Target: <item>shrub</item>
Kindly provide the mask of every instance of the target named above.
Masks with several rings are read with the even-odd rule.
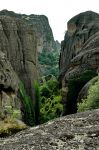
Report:
[[[99,78],[98,81],[93,85],[89,88],[88,94],[87,98],[82,100],[82,103],[78,103],[78,112],[88,110],[99,108]]]
[[[43,123],[50,120],[60,116],[62,113],[63,109],[63,105],[61,101],[62,101],[62,97],[60,96],[54,96],[53,99],[48,98],[48,100],[47,98],[45,104],[42,104],[42,106],[40,110],[41,118],[41,123]]]
[[[16,109],[14,111],[13,109],[12,117],[20,120],[21,118],[21,111]]]
[[[52,80],[52,79],[48,81],[47,84],[48,88],[55,93],[57,93],[59,88],[59,85],[57,80]]]
[[[51,91],[46,84],[45,84],[41,86],[40,89],[41,96],[48,97],[46,98],[50,97]]]

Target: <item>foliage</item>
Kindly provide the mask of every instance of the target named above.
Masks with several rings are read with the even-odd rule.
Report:
[[[21,118],[21,111],[16,109],[14,109],[12,115],[12,117],[20,120]]]
[[[95,84],[90,87],[88,93],[87,98],[82,100],[82,103],[78,103],[78,112],[88,110],[99,108],[99,78],[98,80]]]
[[[59,88],[59,85],[57,81],[58,80],[49,80],[47,83],[48,88],[55,93],[55,90],[56,92]]]
[[[5,111],[7,115],[8,113],[8,117],[9,116],[16,119],[21,119],[21,111],[17,109],[13,108],[11,107],[13,106],[5,106],[4,109],[4,113]],[[5,115],[4,119],[6,117]]]
[[[53,80],[51,79],[47,81],[42,85],[41,84],[40,91],[40,96],[41,94],[40,101],[40,119],[41,123],[43,123],[47,121],[55,118],[60,116],[62,114],[63,110],[62,97],[60,96],[60,92],[58,86],[58,82],[57,80]],[[46,93],[47,90],[46,89],[50,89],[48,91],[48,94],[46,94],[42,94],[42,90],[43,92],[44,93],[44,89],[45,89],[45,93]]]
[[[35,116],[35,125],[38,125],[40,122],[40,92],[39,85],[37,81],[34,82],[35,96],[35,100],[36,98],[34,110]]]
[[[61,101],[62,99],[62,97],[60,96],[54,96],[53,99],[48,98],[47,100],[46,98],[46,101],[42,106],[40,110],[41,116],[41,123],[42,123],[55,118],[60,116],[63,110],[63,106]]]
[[[82,73],[79,77],[73,78],[70,79],[68,83],[68,87],[69,91],[67,97],[67,108],[65,113],[68,114],[77,112],[77,104],[76,99],[77,101],[78,94],[83,86],[91,79],[97,75],[94,71],[90,70],[86,70],[86,71]]]
[[[50,98],[51,91],[50,90],[46,84],[45,84],[41,86],[40,89],[41,96],[44,96],[48,98],[49,96]]]
[[[21,81],[19,85],[19,89],[21,97],[21,98],[23,105],[24,109],[23,107],[23,119],[25,122],[27,124],[31,126],[35,125],[34,124],[34,110],[33,103],[29,96],[27,94],[23,83]]]
[[[25,124],[20,121],[20,122],[15,119],[12,117],[8,118],[4,119],[6,120],[0,121],[0,137],[5,137],[11,135],[13,133],[15,133],[22,130],[26,129],[27,127]]]
[[[62,98],[60,95],[60,92],[58,86],[59,85],[57,80],[55,79],[51,79],[47,81],[42,85],[39,85],[37,81],[36,80],[34,84],[35,94],[35,99],[34,108],[32,102],[30,98],[26,93],[24,86],[21,81],[20,88],[20,93],[22,98],[22,102],[24,107],[23,109],[24,113],[24,118],[23,118],[26,123],[31,126],[41,124],[39,123],[43,123],[51,119],[58,117],[62,114],[63,109]],[[17,115],[17,113],[13,115]]]
[[[40,66],[41,71],[41,75],[44,76],[51,74],[57,77],[59,72],[58,66],[59,58],[59,53],[58,52],[54,50],[55,51],[50,51],[50,52],[47,50],[45,49],[41,52],[43,53],[39,53],[38,58]]]

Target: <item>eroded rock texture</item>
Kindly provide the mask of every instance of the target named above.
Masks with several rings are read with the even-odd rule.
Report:
[[[0,15],[6,15],[11,17],[18,18],[25,21],[26,22],[31,26],[32,26],[36,33],[37,39],[37,50],[38,52],[42,52],[43,48],[44,49],[47,51],[54,51],[52,50],[56,49],[57,45],[57,40],[55,43],[54,39],[51,27],[50,27],[48,18],[46,16],[42,15],[38,15],[30,14],[32,15],[21,14],[17,14],[12,11],[4,10],[3,9],[0,13]],[[60,45],[59,43],[59,48],[57,49],[60,49]]]
[[[20,111],[21,107],[21,104],[19,98],[17,97],[18,87],[19,80],[10,63],[7,59],[4,53],[0,51],[0,120],[1,120],[7,117],[8,115],[9,117],[12,109],[12,113],[14,109],[15,109]]]
[[[0,51],[3,51],[7,57],[11,64],[14,70],[17,74],[20,79],[25,85],[27,92],[31,97],[33,100],[34,98],[33,83],[36,78],[37,80],[37,72],[36,68],[37,64],[37,41],[36,34],[32,27],[27,23],[21,19],[18,18],[16,14],[16,17],[11,17],[8,15],[0,15]]]
[[[60,44],[59,42],[54,40],[53,33],[49,23],[49,21],[47,17],[43,15],[38,15],[30,14],[32,15],[21,14],[17,14],[12,11],[5,10],[1,10],[3,11],[0,11],[0,16],[8,16],[12,18],[16,18],[22,20],[27,24],[35,31],[36,35],[36,51],[38,52],[38,56],[41,56],[43,52],[46,52],[46,54],[52,53],[52,56],[54,51],[57,55],[59,55],[60,49]],[[46,64],[45,65],[43,64],[39,61],[38,70],[39,74],[44,76],[46,74],[44,74],[44,70],[46,70]],[[35,51],[35,49],[33,46],[33,51]],[[34,33],[33,31],[33,36],[35,36]],[[33,45],[34,43],[34,38],[33,40]],[[45,71],[45,73],[46,72],[48,71]],[[30,32],[32,32],[31,30]]]
[[[82,13],[74,17],[68,22],[67,26],[68,28],[64,38],[64,42],[63,40],[61,45],[60,64],[60,79],[63,88],[66,88],[65,93],[65,97],[64,99],[65,107],[70,110],[64,113],[70,114],[68,113],[73,113],[77,111],[76,105],[78,96],[80,91],[83,87],[92,77],[97,75],[99,68],[98,70],[99,64],[99,14],[89,11]],[[70,79],[75,79],[75,85],[79,85],[77,86],[79,87],[75,86],[75,89],[72,94],[74,94],[74,98],[72,96],[70,99],[70,95],[69,93],[69,97],[67,93],[69,92],[69,83]],[[70,100],[71,106],[68,107],[69,103],[69,98]],[[80,80],[79,78],[83,78],[84,79],[82,82],[82,79]],[[95,72],[96,74],[96,75],[94,74]],[[79,81],[79,82],[77,81],[78,79]]]
[[[70,149],[77,150],[98,150],[99,148],[99,110],[93,110],[95,111],[90,111],[73,115],[69,115],[69,116],[54,120],[42,125],[32,128],[30,128],[15,135],[8,138],[2,139],[0,139],[0,150],[23,150],[21,149],[28,150],[72,150]]]

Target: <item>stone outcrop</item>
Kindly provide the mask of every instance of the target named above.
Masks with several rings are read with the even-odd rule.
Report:
[[[19,19],[27,24],[31,27],[30,30],[31,30],[31,28],[34,30],[29,32],[33,33],[33,42],[32,40],[33,46],[32,46],[34,53],[35,51],[35,46],[36,48],[36,52],[37,50],[39,57],[44,50],[47,53],[51,52],[52,53],[54,52],[58,54],[56,55],[59,55],[60,49],[60,43],[57,41],[55,41],[53,35],[52,30],[49,24],[48,18],[46,16],[42,15],[35,15],[33,14],[29,15],[21,14],[17,14],[11,11],[6,10],[2,10],[1,12],[0,10],[0,16],[8,16],[15,19],[15,18]],[[41,75],[39,76],[44,75],[43,70],[46,70],[46,63],[45,66],[41,64],[40,60],[39,62],[38,69],[40,74]],[[35,39],[35,35],[36,37],[36,42]],[[27,36],[26,34],[24,37]],[[35,62],[34,58],[33,61]],[[36,54],[31,54],[34,55]],[[35,31],[35,33],[33,32]]]
[[[57,42],[55,41],[54,40],[54,39],[51,27],[50,28],[49,22],[47,17],[43,15],[38,15],[30,14],[32,15],[21,14],[17,14],[11,11],[6,10],[2,10],[0,13],[0,15],[6,15],[14,18],[18,18],[25,21],[26,22],[31,26],[32,26],[35,32],[36,32],[37,44],[37,51],[41,53],[44,48],[47,51],[51,51],[55,50],[57,46],[56,47]]]
[[[11,115],[11,109],[13,113],[14,109],[19,110],[20,112],[21,107],[21,103],[17,95],[18,89],[19,89],[18,86],[19,80],[10,63],[7,59],[4,53],[0,51],[0,120],[1,120]]]
[[[69,116],[56,119],[57,120],[49,121],[48,123],[32,128],[30,128],[10,137],[2,139],[0,139],[0,150],[15,150],[13,149],[19,150],[23,149],[26,150],[30,149],[35,150],[60,150],[72,150],[70,149],[77,150],[86,150],[84,149],[93,150],[98,150],[99,148],[99,110],[92,110],[94,111],[83,112],[85,113],[80,113],[73,115],[69,115]]]
[[[36,34],[32,27],[28,23],[21,19],[17,17],[17,15],[14,17],[7,15],[10,13],[2,15],[0,12],[0,51],[4,52],[7,58],[10,62],[14,70],[17,74],[19,78],[25,85],[28,95],[30,95],[33,100],[34,98],[33,83],[37,78],[37,68],[36,70],[37,64],[37,39]]]
[[[68,22],[67,27],[68,28],[64,38],[64,42],[63,40],[61,45],[60,64],[60,77],[59,77],[63,88],[64,88],[68,87],[68,83],[70,80],[71,79],[76,79],[81,77],[85,72],[89,71],[89,75],[87,74],[89,76],[91,73],[91,71],[97,75],[99,68],[99,14],[95,13],[91,11],[87,11],[87,12],[82,13],[74,17]],[[74,111],[72,107],[73,104],[74,106],[76,102],[77,104],[77,98],[81,89],[82,89],[84,85],[88,82],[88,78],[82,83],[78,83],[79,88],[78,92],[76,86],[74,93],[76,93],[76,97],[73,99],[75,99],[74,102],[72,97],[71,108],[69,107],[69,109],[71,109],[69,113],[73,113],[77,111],[77,107]],[[65,107],[67,107],[68,108],[67,104],[68,98],[64,98],[65,103]],[[91,76],[90,79],[92,78]]]

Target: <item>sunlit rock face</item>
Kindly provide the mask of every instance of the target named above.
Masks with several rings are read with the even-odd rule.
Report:
[[[54,120],[42,125],[22,131],[14,136],[3,139],[0,139],[0,150],[12,150],[16,149],[19,150],[23,149],[26,150],[30,149],[35,150],[41,150],[39,149],[46,150],[72,150],[70,149],[77,150],[91,149],[90,150],[96,149],[98,150],[99,148],[99,110],[93,110],[95,111],[90,111],[73,115],[69,115],[66,117],[62,117]]]
[[[14,110],[18,110],[21,111],[21,102],[18,97],[17,95],[18,91],[18,88],[19,80],[9,61],[7,59],[4,53],[0,51],[0,120],[4,120],[3,119],[11,116]]]
[[[61,44],[60,63],[60,78],[59,76],[62,86],[63,87],[68,87],[68,83],[71,78],[78,78],[86,71],[92,71],[97,74],[99,69],[98,70],[99,66],[99,14],[95,13],[91,11],[86,11],[88,12],[81,13],[74,17],[69,21],[67,25],[67,30],[64,39]],[[86,80],[79,89],[80,90],[76,91],[76,88],[74,93],[77,92],[76,95],[75,102],[73,103],[76,103],[76,100],[79,93],[81,89],[87,82],[87,80]],[[71,109],[69,113],[73,113],[77,111],[77,107],[73,112],[72,109],[73,106],[71,104]],[[65,97],[65,104],[66,104],[68,100]],[[68,109],[68,106],[64,106],[67,107]]]

